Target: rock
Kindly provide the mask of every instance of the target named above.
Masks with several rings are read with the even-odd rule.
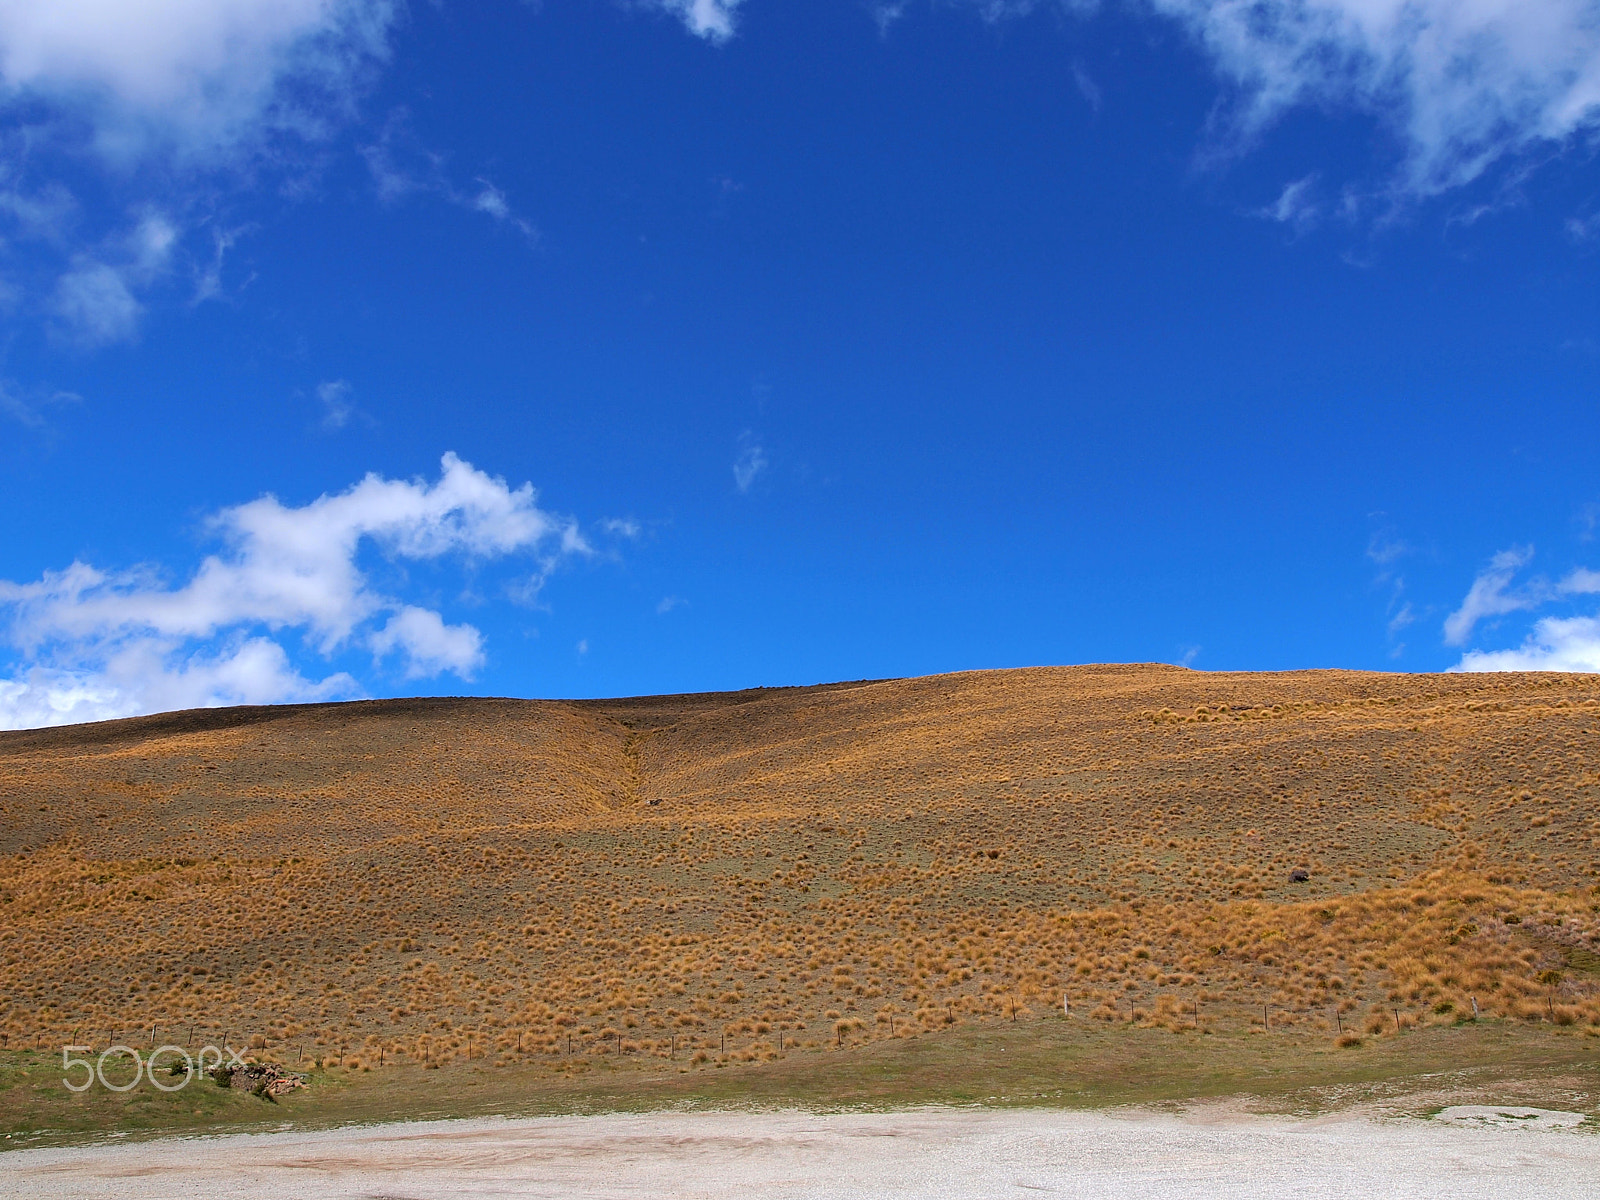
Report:
[[[251,1061],[231,1072],[230,1087],[254,1092],[259,1088],[267,1094],[274,1096],[306,1086],[305,1076],[284,1069],[276,1065]]]

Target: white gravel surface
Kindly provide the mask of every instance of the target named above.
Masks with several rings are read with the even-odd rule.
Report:
[[[706,1113],[434,1122],[0,1152],[0,1197],[103,1197],[340,1197],[399,1200],[469,1197],[861,1198],[923,1197],[956,1198],[1019,1197],[1043,1192],[1099,1200],[1198,1197],[1571,1198],[1600,1195],[1600,1135],[1558,1120],[1450,1119],[1373,1119],[1350,1115],[1302,1120],[1231,1115],[929,1109],[889,1114]],[[1484,1105],[1481,1113],[1541,1112]]]

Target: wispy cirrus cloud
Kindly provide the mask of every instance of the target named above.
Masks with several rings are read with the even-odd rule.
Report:
[[[352,386],[344,379],[319,382],[315,390],[316,396],[323,409],[323,414],[320,424],[323,431],[336,432],[345,428],[357,411],[354,403]]]
[[[392,204],[411,197],[430,196],[460,208],[488,216],[497,223],[513,228],[532,242],[539,236],[532,223],[514,211],[507,193],[485,177],[476,177],[469,186],[457,184],[450,176],[445,155],[424,146],[410,126],[410,114],[403,108],[390,113],[376,139],[359,148],[381,201]]]
[[[0,677],[0,728],[65,723],[175,708],[325,698],[359,693],[362,687],[346,671],[310,679],[292,665],[286,636],[323,658],[353,649],[368,652],[375,666],[392,661],[408,680],[449,672],[468,679],[486,662],[483,636],[470,624],[449,624],[440,612],[379,588],[357,562],[365,545],[401,562],[523,557],[542,578],[563,558],[590,552],[576,522],[542,509],[530,484],[515,489],[447,453],[436,482],[368,476],[345,491],[290,508],[271,495],[220,511],[208,524],[224,548],[206,559],[186,582],[173,587],[151,566],[109,571],[79,561],[27,583],[0,581],[3,642],[13,650],[9,677]]]
[[[1401,151],[1393,186],[1406,193],[1429,196],[1470,181],[1495,162],[1541,143],[1557,142],[1594,125],[1600,93],[1600,23],[1588,0],[1275,0],[1149,0],[1154,10],[1180,23],[1204,49],[1218,72],[1234,89],[1233,101],[1218,111],[1219,131],[1246,143],[1292,108],[1315,106],[1372,113],[1392,133]]]
[[[738,452],[732,470],[737,490],[741,493],[747,493],[768,467],[769,463],[765,450],[758,437],[752,431],[745,431],[740,435]]]
[[[1536,607],[1548,598],[1548,587],[1538,582],[1521,589],[1513,589],[1511,585],[1518,572],[1532,560],[1533,547],[1512,547],[1493,556],[1488,566],[1477,575],[1459,607],[1446,618],[1443,629],[1446,644],[1459,646],[1469,638],[1480,620]]]
[[[643,6],[660,9],[678,18],[690,32],[709,41],[722,42],[734,35],[736,24],[736,14],[744,0],[643,0]]]
[[[992,24],[1046,9],[1086,13],[1112,6],[1174,22],[1199,47],[1227,89],[1214,112],[1206,154],[1225,159],[1244,152],[1288,112],[1305,109],[1370,114],[1389,135],[1394,149],[1381,189],[1390,201],[1433,196],[1470,182],[1495,165],[1595,130],[1600,111],[1600,17],[1592,0],[1211,0],[957,0]],[[1302,188],[1281,196],[1277,206],[1299,222],[1307,219],[1309,194]],[[881,14],[892,9],[881,5],[872,10],[882,29],[891,24]],[[896,3],[892,15],[900,18],[905,5]]]

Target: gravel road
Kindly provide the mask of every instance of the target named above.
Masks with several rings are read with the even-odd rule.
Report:
[[[901,1197],[968,1199],[1044,1194],[1100,1200],[1163,1200],[1168,1197],[1437,1197],[1500,1199],[1592,1195],[1600,1176],[1600,1138],[1580,1115],[1485,1106],[1438,1120],[1372,1118],[1350,1115],[1301,1120],[1200,1112],[1184,1115],[1026,1110],[922,1110],[885,1114],[704,1113],[432,1122],[11,1151],[0,1154],[0,1196],[48,1200],[55,1197],[328,1197],[394,1200],[493,1197],[878,1200]]]

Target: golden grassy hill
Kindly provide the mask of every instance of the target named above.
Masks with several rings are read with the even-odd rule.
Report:
[[[283,1052],[442,1063],[465,1054],[565,1064],[568,1036],[581,1051],[723,1058],[769,1058],[777,1049],[883,1037],[1058,1007],[1064,994],[1082,1018],[1175,1026],[1269,1020],[1306,1029],[1456,1021],[1472,1011],[1600,1030],[1600,678],[1575,675],[1214,674],[1142,665],[987,672],[807,688],[594,702],[436,699],[200,711],[0,736],[0,1026],[12,1044],[94,1043],[159,1024],[163,1040],[227,1033]]]

